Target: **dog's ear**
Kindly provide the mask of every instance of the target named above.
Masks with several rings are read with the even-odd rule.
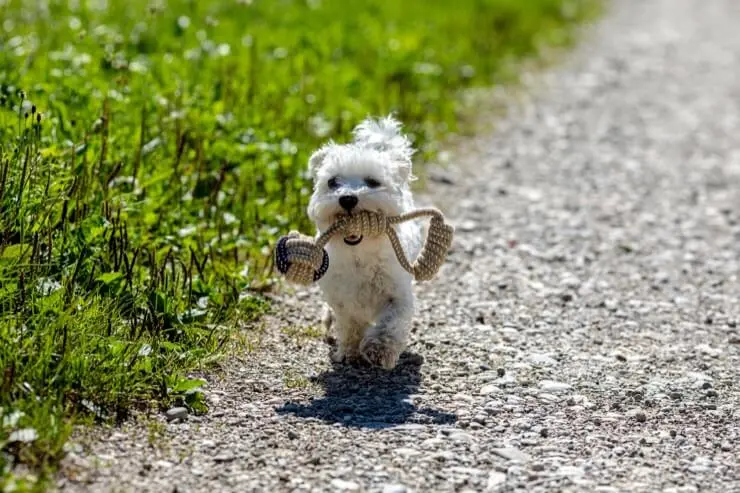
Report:
[[[309,174],[312,180],[315,180],[319,170],[325,163],[327,157],[330,152],[334,146],[334,142],[329,142],[320,148],[311,155],[308,162],[308,166]]]

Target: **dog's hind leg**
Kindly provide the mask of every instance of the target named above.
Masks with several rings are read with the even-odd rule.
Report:
[[[387,370],[391,370],[395,367],[402,352],[406,347],[409,329],[414,313],[413,300],[390,299],[386,304],[375,324],[369,327],[360,345],[360,354],[370,364],[381,367]]]
[[[327,332],[327,336],[329,334],[335,324],[335,316],[333,311],[328,304],[324,304],[321,320]]]
[[[336,319],[334,312],[328,304],[324,303],[321,316],[321,322],[324,326],[325,330],[324,342],[330,346],[335,347],[337,343],[337,340],[334,333],[332,333],[336,331]]]
[[[362,331],[361,329],[362,325],[356,321],[348,317],[344,317],[339,313],[333,311],[332,324],[331,326],[336,337],[336,346],[331,355],[331,359],[336,363],[345,362],[349,363],[357,360],[359,355],[358,352]]]

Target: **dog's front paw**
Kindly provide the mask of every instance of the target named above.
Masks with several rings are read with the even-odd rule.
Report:
[[[330,353],[330,358],[332,362],[337,363],[342,363],[346,360],[346,355],[344,351],[343,351],[339,348],[334,348]]]
[[[358,360],[358,356],[356,352],[351,350],[343,345],[338,341],[335,348],[333,348],[330,354],[331,361],[338,364],[341,363],[346,363],[350,364],[354,363]]]
[[[364,360],[372,365],[380,367],[386,370],[393,370],[397,364],[399,359],[400,353],[397,348],[393,345],[375,338],[367,338],[362,341],[360,352]]]

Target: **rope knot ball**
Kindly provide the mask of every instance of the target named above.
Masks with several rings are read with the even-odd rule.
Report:
[[[289,279],[302,284],[308,284],[319,280],[328,270],[329,262],[328,253],[322,248],[317,248],[312,238],[295,232],[291,232],[286,236],[282,237],[279,241],[275,251],[277,269]]]
[[[444,222],[444,217],[438,209],[429,208],[416,210],[402,215],[388,217],[379,212],[363,211],[350,216],[343,216],[316,239],[293,231],[279,240],[275,250],[275,261],[279,272],[292,282],[305,285],[318,281],[326,272],[329,266],[329,257],[324,247],[334,235],[378,237],[384,234],[388,236],[397,258],[403,268],[418,281],[430,280],[435,277],[445,260],[453,239],[454,228]],[[412,265],[408,260],[393,226],[403,222],[416,219],[423,216],[432,216],[425,243],[421,252]]]

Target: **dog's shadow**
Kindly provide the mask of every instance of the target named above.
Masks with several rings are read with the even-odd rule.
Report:
[[[328,423],[337,423],[348,427],[365,428],[388,428],[408,423],[431,424],[450,424],[455,422],[457,418],[454,414],[443,412],[428,408],[419,408],[413,402],[412,395],[416,393],[421,381],[420,369],[423,359],[420,355],[408,352],[404,352],[394,370],[389,371],[363,366],[334,363],[332,369],[319,375],[314,380],[324,387],[325,396],[312,400],[309,404],[287,403],[276,410],[280,414],[292,414],[299,417],[320,419]]]

